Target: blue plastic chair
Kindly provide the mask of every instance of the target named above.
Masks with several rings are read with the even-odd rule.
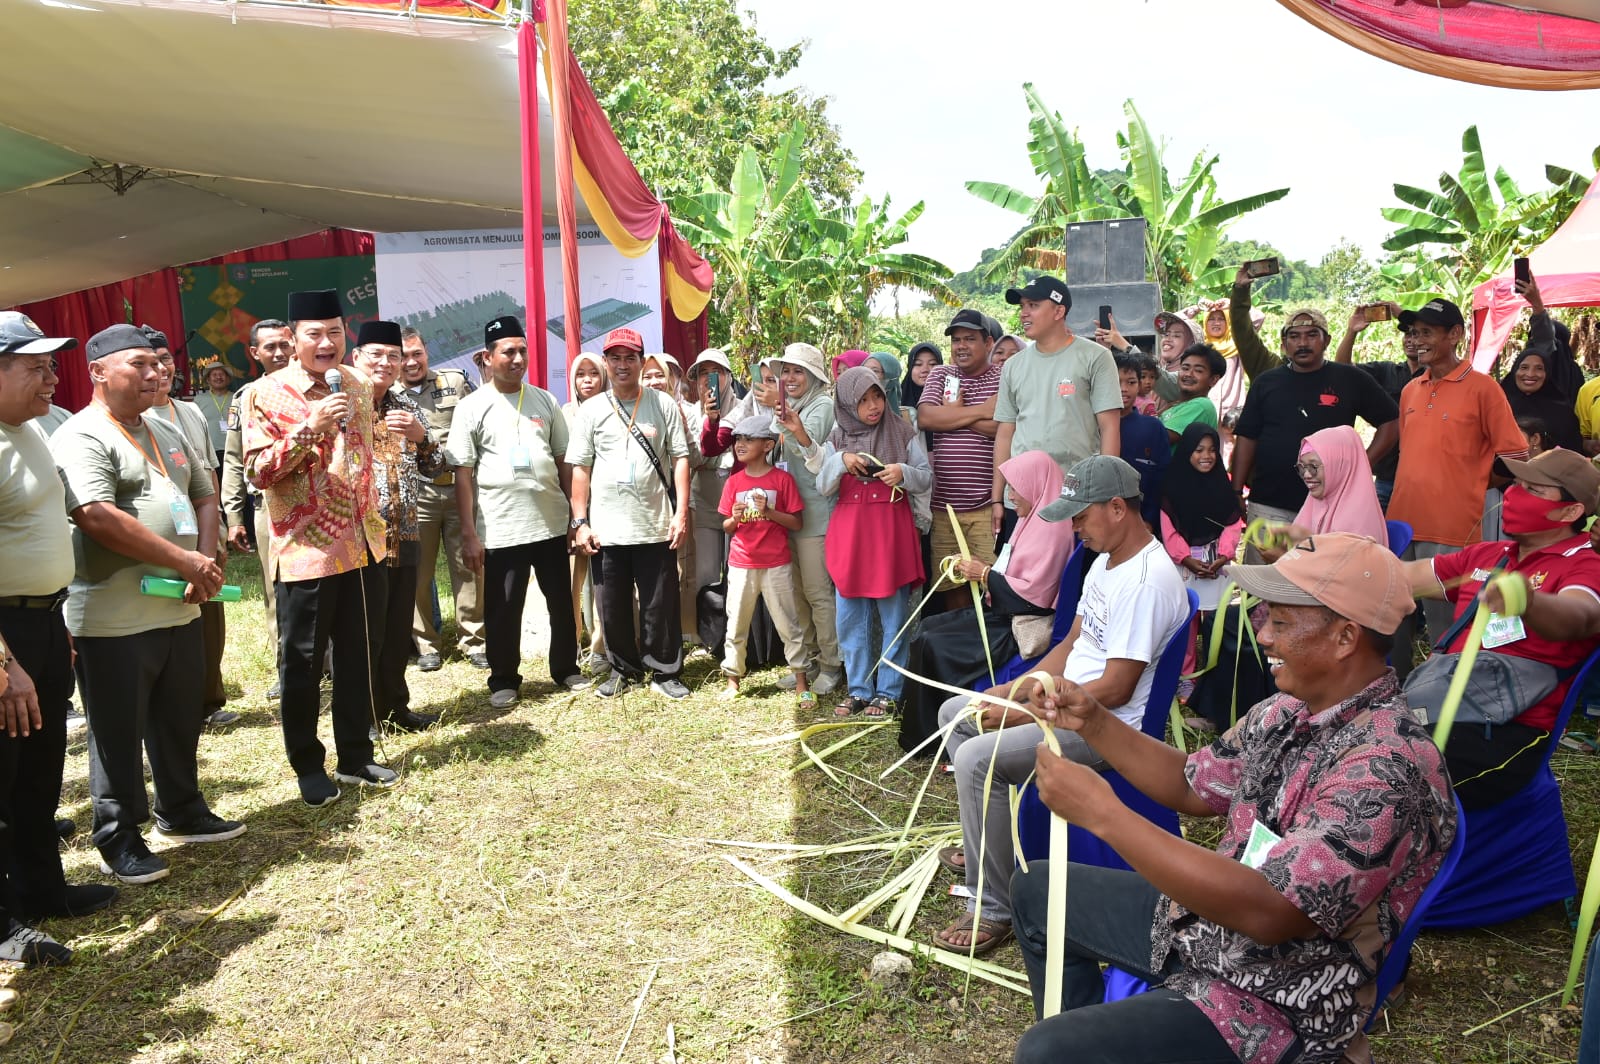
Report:
[[[1432,881],[1424,891],[1381,964],[1376,979],[1376,1000],[1365,1026],[1367,1032],[1372,1029],[1391,992],[1404,978],[1414,940],[1426,923],[1427,916],[1435,901],[1450,885],[1465,849],[1467,834],[1466,814],[1456,798],[1457,828],[1452,843]]]
[[[1386,520],[1386,524],[1389,549],[1398,557],[1402,555],[1409,546],[1414,536],[1414,532],[1409,523],[1397,520]]]
[[[1075,619],[1076,609],[1082,591],[1084,545],[1079,541],[1065,563],[1060,581],[1050,642],[1052,648],[1063,640],[1070,631]],[[995,678],[997,684],[1008,683],[1032,670],[1044,655],[1025,660],[1019,655],[996,667]]]
[[[1498,804],[1464,814],[1462,824],[1470,823],[1471,849],[1462,856],[1458,869],[1423,921],[1426,928],[1480,927],[1519,918],[1545,905],[1575,896],[1576,883],[1559,785],[1550,768],[1550,760],[1572,712],[1581,699],[1585,681],[1600,660],[1599,650],[1592,653],[1572,680],[1552,730],[1540,770],[1523,790]]]

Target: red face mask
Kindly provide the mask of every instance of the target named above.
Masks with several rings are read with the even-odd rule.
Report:
[[[1519,485],[1512,485],[1504,490],[1501,514],[1503,529],[1510,535],[1527,535],[1550,531],[1566,526],[1568,521],[1549,518],[1548,513],[1571,505],[1564,502],[1540,498]]]

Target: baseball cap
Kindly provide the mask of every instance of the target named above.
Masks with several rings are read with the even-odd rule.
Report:
[[[1060,497],[1043,508],[1039,514],[1047,523],[1073,519],[1093,504],[1108,502],[1114,499],[1129,499],[1141,496],[1140,478],[1137,471],[1123,459],[1109,455],[1094,455],[1077,462],[1065,475]]]
[[[139,327],[126,324],[118,324],[99,331],[90,338],[86,346],[86,356],[90,362],[127,349],[154,348],[147,333]]]
[[[733,427],[733,435],[737,437],[741,436],[750,438],[777,439],[779,435],[773,425],[773,417],[769,414],[758,414],[744,417]]]
[[[17,311],[0,311],[0,354],[49,354],[76,348],[79,342],[72,338],[48,338],[30,317]]]
[[[1443,298],[1434,298],[1419,309],[1402,311],[1397,317],[1397,324],[1401,331],[1408,329],[1413,323],[1420,322],[1448,329],[1466,325],[1460,309],[1455,303]]]
[[[709,348],[701,352],[689,368],[688,375],[692,378],[702,366],[710,365],[718,367],[731,373],[732,369],[731,363],[726,353],[719,349]]]
[[[608,351],[614,347],[622,347],[642,354],[644,350],[642,338],[639,332],[630,328],[619,328],[611,330],[607,333],[601,346],[603,352]]]
[[[972,308],[963,308],[954,315],[943,334],[949,337],[956,329],[968,329],[985,334],[992,340],[998,339],[1000,332],[999,322],[980,311]]]
[[[1400,560],[1386,547],[1369,538],[1347,533],[1315,534],[1289,550],[1272,565],[1230,565],[1224,574],[1246,591],[1269,603],[1282,605],[1323,606],[1342,617],[1386,635],[1393,635],[1403,618],[1415,609],[1410,585]]]
[[[1313,308],[1299,308],[1290,313],[1286,318],[1281,333],[1285,334],[1292,328],[1308,326],[1313,326],[1321,330],[1325,336],[1332,336],[1326,318],[1323,313]]]
[[[1039,301],[1050,301],[1070,309],[1072,301],[1067,284],[1061,279],[1047,275],[1038,275],[1021,288],[1011,288],[1006,291],[1005,297],[1008,304],[1019,305],[1024,299]]]
[[[1573,451],[1555,447],[1527,461],[1504,459],[1505,465],[1515,478],[1530,484],[1562,488],[1575,500],[1583,504],[1586,514],[1595,514],[1600,487],[1600,471],[1588,458]]]

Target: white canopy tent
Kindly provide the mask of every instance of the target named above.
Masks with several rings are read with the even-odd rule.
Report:
[[[511,22],[400,14],[280,0],[0,0],[0,16],[11,44],[0,72],[0,307],[20,304],[335,226],[378,232],[517,226],[521,224],[520,127],[515,33]],[[555,212],[552,118],[540,94],[546,218]],[[579,197],[579,224],[591,220]]]

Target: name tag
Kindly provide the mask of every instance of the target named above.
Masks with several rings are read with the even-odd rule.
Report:
[[[1246,847],[1240,859],[1241,863],[1252,869],[1257,870],[1264,864],[1274,846],[1282,841],[1282,837],[1263,825],[1260,821],[1256,821],[1253,825]]]
[[[1482,646],[1486,649],[1493,649],[1519,641],[1526,637],[1526,631],[1523,619],[1519,616],[1503,617],[1492,613],[1484,632]]]
[[[511,449],[511,463],[513,471],[519,473],[530,472],[532,468],[532,460],[530,451],[526,446],[518,444]]]
[[[198,531],[196,514],[188,497],[179,493],[169,486],[169,504],[176,534],[181,536],[196,535]]]

